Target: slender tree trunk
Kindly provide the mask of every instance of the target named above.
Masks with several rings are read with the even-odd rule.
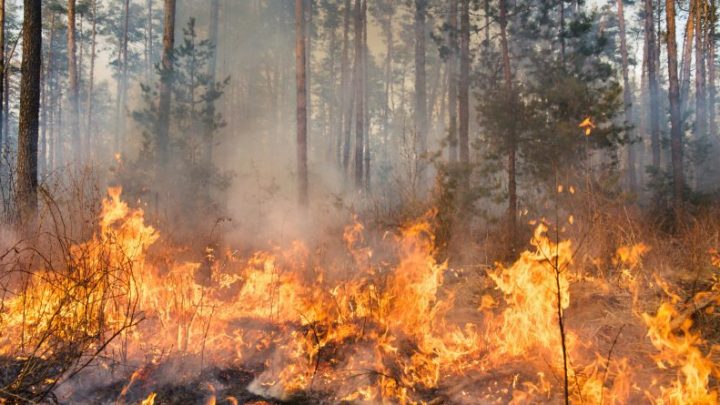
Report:
[[[710,12],[708,15],[709,20],[707,23],[706,47],[708,56],[708,75],[707,79],[708,93],[708,101],[707,105],[708,119],[709,126],[708,131],[710,139],[717,140],[718,136],[718,127],[716,121],[716,89],[715,85],[716,77],[716,49],[715,45],[716,31],[715,25],[717,22],[717,12],[715,0],[711,0],[710,7]]]
[[[305,49],[306,54],[305,61],[306,65],[305,69],[306,73],[306,86],[305,86],[307,98],[307,113],[306,113],[308,124],[308,137],[312,139],[313,131],[313,101],[311,77],[312,67],[312,33],[313,21],[312,0],[305,0],[304,10],[305,20]]]
[[[470,159],[469,146],[469,95],[470,81],[469,77],[470,63],[470,51],[469,47],[470,41],[470,0],[462,0],[462,4],[460,45],[460,77],[459,100],[459,140],[460,160],[464,163],[469,163]]]
[[[364,0],[362,6],[362,16],[363,38],[362,55],[363,69],[362,80],[363,112],[363,117],[364,125],[363,130],[364,134],[364,187],[366,191],[370,192],[371,182],[371,173],[370,164],[371,160],[370,139],[370,124],[368,94],[369,96],[368,77],[368,57],[369,51],[368,47],[367,30],[368,23],[367,14],[367,0]]]
[[[34,217],[37,209],[38,170],[37,166],[38,152],[38,125],[40,102],[40,82],[42,33],[41,0],[25,0],[24,3],[22,72],[20,92],[20,109],[17,166],[17,177],[16,202],[21,223],[25,223]]]
[[[426,30],[426,18],[427,0],[415,0],[415,19],[414,23],[415,37],[415,116],[414,120],[416,139],[416,163],[419,167],[418,174],[424,171],[419,160],[424,157],[427,151],[427,103],[426,68],[425,42]]]
[[[508,176],[508,235],[513,250],[516,242],[517,199],[516,168],[516,160],[517,142],[514,128],[508,128],[507,148],[508,158],[507,166]],[[505,84],[506,96],[510,105],[514,105],[514,101],[512,81],[512,73],[510,64],[509,51],[507,37],[507,17],[506,0],[499,0],[500,8],[500,20],[501,42],[503,66],[503,75]]]
[[[356,0],[355,5],[355,17],[354,21],[355,35],[354,41],[355,45],[354,77],[356,106],[355,107],[355,121],[356,127],[354,163],[354,185],[357,190],[361,189],[363,185],[364,129],[364,98],[362,81],[363,73],[363,59],[362,55],[363,41],[363,31],[362,0]]]
[[[695,108],[696,112],[695,117],[695,137],[698,139],[705,139],[707,124],[706,103],[705,64],[704,31],[704,17],[705,13],[704,0],[695,0],[696,4],[695,21],[695,67],[696,73],[695,92],[696,100]]]
[[[393,34],[393,21],[394,7],[384,21],[385,27],[386,54],[385,61],[384,72],[385,76],[383,116],[383,162],[389,163],[389,137],[391,129],[390,127],[391,105],[391,91],[393,78],[392,71],[394,41]]]
[[[628,67],[628,55],[626,39],[626,31],[624,13],[623,0],[617,0],[617,10],[619,29],[621,58],[623,82],[623,95],[626,131],[626,137],[629,142],[626,144],[627,154],[627,171],[626,173],[629,190],[634,192],[637,188],[637,183],[635,165],[635,148],[633,142],[632,132],[629,127],[633,124],[632,97],[632,90],[630,85]]]
[[[645,30],[646,42],[648,53],[648,66],[649,104],[650,109],[649,120],[651,137],[652,159],[652,164],[655,169],[659,169],[661,153],[659,120],[660,118],[659,104],[657,64],[656,64],[658,52],[656,48],[655,29],[653,7],[653,0],[644,0],[645,4]]]
[[[558,35],[560,44],[561,59],[564,63],[565,60],[565,3],[564,5],[565,0],[559,0],[559,31]]]
[[[697,0],[690,0],[690,8],[684,32],[683,49],[680,72],[679,73],[680,88],[681,108],[681,114],[684,115],[688,105],[688,98],[690,82],[693,43],[696,6]]]
[[[449,161],[453,162],[458,160],[458,139],[457,124],[458,102],[457,50],[457,19],[458,9],[457,0],[450,0],[448,19],[447,46],[449,51],[447,67],[448,71],[447,75],[448,83],[448,93],[447,97],[449,126],[448,130],[449,146]]]
[[[296,67],[297,112],[296,116],[297,120],[297,159],[298,181],[298,200],[301,207],[306,207],[308,203],[308,179],[307,156],[307,110],[306,75],[306,56],[305,41],[306,37],[305,20],[305,0],[296,0],[295,5],[295,30],[296,36],[295,45]]]
[[[667,36],[668,73],[669,81],[669,96],[671,128],[671,151],[673,182],[673,203],[676,214],[682,213],[684,182],[682,140],[682,133],[680,111],[680,106],[677,69],[677,51],[675,25],[675,4],[674,0],[666,0]]]
[[[125,111],[127,94],[128,68],[128,56],[129,34],[129,14],[130,0],[125,0],[125,6],[124,21],[122,43],[122,65],[120,91],[118,109],[119,131],[118,136],[118,147],[117,152],[124,151],[125,147],[126,129]]]
[[[349,57],[350,42],[349,38],[351,7],[351,0],[345,0],[345,4],[343,28],[343,46],[341,66],[342,96],[342,108],[343,110],[341,122],[341,139],[338,140],[338,145],[342,144],[342,154],[340,161],[345,173],[349,172],[350,156],[351,130],[352,114],[354,101],[352,97],[354,87],[350,76]]]
[[[326,149],[325,158],[327,162],[334,162],[336,146],[336,141],[338,137],[334,136],[335,129],[338,128],[338,116],[337,112],[341,97],[341,92],[340,87],[337,82],[337,60],[338,36],[337,28],[335,26],[330,30],[328,47],[327,51],[329,59],[330,85],[329,105],[324,106],[323,110],[327,113],[327,120],[324,127],[324,138],[326,142]]]
[[[80,159],[83,155],[81,148],[81,140],[79,132],[79,110],[78,105],[79,99],[76,42],[76,12],[75,10],[76,0],[68,0],[67,17],[68,21],[67,38],[68,68],[68,103],[70,108],[69,115],[69,129],[71,136],[73,155]]]
[[[96,27],[97,17],[97,0],[92,0],[91,7],[92,18],[91,35],[91,40],[90,63],[88,84],[87,101],[86,134],[86,141],[87,149],[91,157],[94,158],[96,153],[92,140],[93,118],[93,99],[94,89],[95,69],[96,47],[96,41],[97,31]]]
[[[158,109],[159,113],[158,122],[157,141],[158,177],[161,179],[167,166],[169,157],[169,127],[173,74],[173,56],[175,41],[175,24],[176,4],[176,0],[165,0],[164,5],[163,50],[162,57],[162,67]]]
[[[3,136],[7,136],[9,135],[3,132],[2,124],[5,117],[3,113],[3,108],[4,82],[1,77],[4,77],[4,72],[6,68],[5,57],[6,53],[5,40],[5,0],[0,0],[0,49],[3,54],[0,54],[0,156],[2,156],[2,149],[4,144],[3,140]]]
[[[46,135],[45,137],[47,145],[47,163],[46,168],[54,171],[56,162],[56,135],[57,131],[55,121],[55,91],[54,53],[56,25],[56,13],[51,14],[50,29],[50,39],[46,57],[46,73],[44,78],[45,82],[47,103],[42,103],[43,110],[48,109],[47,113],[48,117]]]
[[[4,93],[3,91],[4,100],[2,104],[3,110],[3,115],[4,119],[2,123],[4,136],[5,148],[4,147],[5,152],[4,157],[7,158],[10,151],[9,137],[10,133],[9,126],[10,128],[10,94],[11,90],[10,83],[10,77],[13,57],[18,43],[18,37],[14,42],[4,58],[5,58],[5,67],[2,79],[4,83]]]
[[[219,15],[220,7],[219,0],[211,0],[211,14],[209,32],[209,39],[214,47],[208,65],[208,74],[211,84],[214,88],[216,79],[217,69],[217,62]],[[209,112],[209,116],[214,118],[206,126],[203,165],[206,170],[210,171],[212,167],[213,146],[214,138],[214,130],[215,102],[209,100],[207,104],[207,108]]]

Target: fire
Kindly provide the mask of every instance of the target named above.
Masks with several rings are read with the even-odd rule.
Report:
[[[535,252],[525,251],[511,267],[499,266],[488,274],[501,292],[507,305],[499,320],[499,331],[492,331],[501,337],[497,342],[498,350],[496,354],[502,358],[506,355],[517,356],[527,356],[536,349],[560,348],[558,325],[558,296],[562,311],[570,306],[568,271],[572,256],[571,244],[568,240],[554,243],[546,236],[547,226],[541,224],[536,228],[532,242]],[[557,285],[561,286],[558,294]]]
[[[691,329],[693,322],[688,318],[683,316],[671,303],[665,302],[658,309],[655,315],[643,314],[643,318],[648,327],[648,335],[656,349],[661,352],[654,356],[658,366],[663,369],[669,366],[678,368],[677,377],[670,387],[661,387],[661,398],[669,403],[676,404],[692,403],[699,404],[718,404],[718,389],[710,389],[710,375],[720,376],[720,367],[707,355],[700,350],[700,346],[704,344],[702,337]],[[680,321],[679,334],[675,332],[674,324]]]
[[[593,123],[591,118],[590,117],[586,117],[578,126],[580,128],[584,130],[585,136],[590,136],[592,132],[592,130],[596,128],[595,124]]]
[[[531,242],[532,247],[510,265],[498,264],[487,273],[496,292],[479,296],[468,315],[456,316],[465,309],[456,302],[461,291],[446,279],[458,270],[437,259],[433,227],[434,211],[384,236],[382,250],[375,251],[367,241],[364,227],[356,220],[344,230],[344,253],[327,258],[300,242],[243,255],[203,251],[204,262],[177,260],[179,248],[163,240],[158,231],[145,223],[143,210],[130,208],[121,198],[121,189],[112,187],[103,203],[96,233],[87,241],[70,247],[66,269],[40,268],[25,279],[13,298],[5,301],[0,339],[0,355],[22,358],[55,356],[66,348],[58,341],[100,353],[105,367],[123,361],[137,366],[119,397],[125,400],[136,384],[148,385],[155,365],[170,356],[193,359],[199,373],[204,366],[254,364],[259,368],[248,388],[258,395],[288,400],[300,392],[324,392],[331,401],[367,403],[422,403],[431,394],[470,375],[489,376],[514,364],[524,364],[503,387],[488,385],[488,392],[461,390],[459,399],[485,394],[488,401],[514,402],[547,401],[558,391],[557,376],[564,371],[559,320],[571,307],[571,284],[581,278],[575,270],[573,243],[548,237],[548,225],[538,224]],[[717,392],[710,387],[710,377],[720,375],[717,365],[702,350],[703,340],[686,318],[675,333],[680,311],[667,302],[653,315],[643,314],[658,367],[677,367],[677,378],[671,384],[660,384],[658,400],[673,403],[717,403]],[[573,382],[571,398],[579,402],[622,403],[642,390],[631,383],[634,373],[630,358],[597,353],[575,330],[566,329],[564,337],[570,359],[568,373]],[[613,264],[639,284],[633,273],[650,247],[640,244],[618,249]],[[238,401],[210,385],[207,403]],[[141,403],[152,404],[158,395],[154,392],[144,399]],[[653,387],[644,390],[653,398]]]

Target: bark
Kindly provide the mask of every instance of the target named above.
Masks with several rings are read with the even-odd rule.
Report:
[[[117,116],[118,124],[116,138],[116,152],[120,152],[124,150],[125,146],[125,119],[124,114],[126,101],[128,74],[128,69],[129,15],[130,0],[125,0],[124,15],[124,21],[121,52],[122,57],[121,68],[122,68],[118,85],[119,92],[117,100]]]
[[[415,0],[415,19],[414,23],[415,39],[415,120],[414,120],[416,139],[416,158],[418,159],[424,156],[427,151],[427,99],[426,76],[425,35],[426,37],[426,18],[427,0]]]
[[[394,43],[393,32],[393,20],[394,8],[384,21],[385,27],[386,54],[384,70],[385,76],[383,118],[383,144],[384,162],[388,162],[389,158],[389,135],[391,130],[390,126],[391,106],[391,97],[393,77],[392,76],[392,68]]]
[[[703,37],[704,37],[704,29],[703,25],[705,12],[704,0],[695,0],[696,5],[695,22],[695,65],[696,75],[695,90],[696,102],[695,107],[696,111],[695,118],[695,137],[702,140],[706,135],[707,122],[706,105],[705,60],[705,53]]]
[[[469,163],[469,95],[470,81],[469,77],[470,63],[470,52],[469,48],[470,38],[470,24],[469,20],[470,10],[470,0],[462,0],[462,4],[460,45],[460,77],[459,100],[459,140],[460,160],[464,163]]]
[[[297,122],[297,159],[298,181],[298,200],[301,207],[306,207],[308,203],[307,139],[307,105],[306,82],[306,56],[305,41],[306,37],[305,20],[305,0],[296,0],[295,5],[295,35],[296,78],[297,110],[296,116]]]
[[[56,16],[54,12],[51,16],[50,27],[50,39],[46,59],[46,73],[44,79],[45,93],[45,98],[42,105],[43,111],[47,109],[47,124],[44,124],[46,134],[45,139],[47,143],[47,157],[48,161],[46,167],[50,170],[55,169],[55,162],[56,150],[55,146],[56,140],[55,109],[54,75],[54,62],[53,53],[55,41],[56,23]]]
[[[308,136],[311,137],[313,132],[312,91],[311,83],[312,49],[312,26],[313,22],[312,13],[312,0],[304,0],[305,2],[304,6],[305,28],[305,45],[306,59],[305,57],[306,84],[307,106],[306,104],[307,112],[306,114],[307,118]]]
[[[83,156],[81,148],[81,138],[79,132],[79,100],[78,77],[76,42],[76,0],[68,0],[67,17],[68,22],[67,37],[68,71],[68,87],[69,120],[69,130],[71,134],[72,146],[74,156],[78,158]]]
[[[449,160],[452,162],[458,160],[458,141],[457,124],[458,102],[457,50],[457,15],[458,9],[457,0],[450,0],[450,7],[448,17],[448,24],[447,41],[449,53],[447,66],[448,72],[448,97],[447,95],[449,128],[448,127],[449,149]]]
[[[363,35],[362,58],[363,68],[362,81],[363,113],[363,120],[364,124],[363,128],[364,142],[364,187],[366,191],[370,190],[371,183],[370,166],[371,159],[370,140],[370,123],[368,97],[369,92],[368,81],[368,56],[367,21],[367,0],[364,0],[362,6],[362,29]]]
[[[710,139],[716,140],[718,135],[718,129],[716,121],[716,89],[715,85],[716,77],[716,61],[715,39],[716,30],[715,26],[716,22],[716,7],[715,0],[711,0],[711,10],[709,17],[707,35],[707,44],[706,46],[708,58],[708,70],[707,74],[708,100],[707,108],[709,125],[708,132]]]
[[[18,43],[18,37],[5,57],[7,68],[4,70],[2,79],[4,83],[4,90],[3,97],[4,95],[3,106],[3,115],[5,118],[2,123],[4,134],[10,134],[9,128],[10,116],[9,112],[10,102],[10,90],[11,92],[10,84],[11,62],[13,58],[16,47]],[[4,136],[5,147],[4,158],[8,156],[10,149],[9,140],[9,136]]]
[[[5,0],[0,0],[0,49],[3,51],[0,55],[0,151],[2,150],[3,144],[3,135],[8,136],[3,132],[2,123],[5,118],[3,111],[3,104],[4,82],[1,77],[4,77],[5,65]]]
[[[219,20],[219,0],[212,0],[211,5],[211,14],[209,32],[209,39],[214,47],[208,65],[208,74],[211,84],[214,88],[216,80],[217,70],[217,52]],[[215,127],[214,129],[215,101],[208,101],[207,106],[211,120],[207,124],[204,142],[204,151],[203,164],[206,170],[210,171],[212,167],[212,162],[214,135]]]
[[[343,46],[341,66],[342,98],[342,108],[343,110],[341,122],[341,139],[338,140],[338,145],[342,144],[342,155],[340,159],[345,173],[349,172],[350,158],[351,128],[353,106],[354,102],[353,97],[353,89],[349,64],[349,54],[350,44],[349,37],[351,10],[351,0],[345,0],[345,4],[343,28]]]
[[[684,115],[687,108],[688,96],[690,84],[692,50],[693,48],[692,43],[694,35],[694,30],[696,7],[695,8],[697,1],[693,0],[690,3],[690,8],[687,21],[685,27],[683,45],[683,53],[681,62],[681,66],[679,74],[680,87],[681,109],[681,114]]]
[[[338,138],[334,136],[334,131],[338,126],[338,116],[337,111],[341,96],[341,91],[337,81],[337,58],[338,36],[337,28],[333,27],[329,33],[328,53],[330,78],[329,79],[331,87],[329,105],[324,106],[323,110],[327,116],[327,120],[324,126],[324,138],[327,143],[326,155],[325,158],[327,162],[334,162],[336,144],[335,143]]]
[[[657,59],[658,53],[655,35],[655,27],[653,9],[653,0],[644,0],[645,4],[645,32],[648,55],[648,67],[649,105],[649,120],[651,140],[652,156],[652,164],[655,169],[660,169],[660,164],[661,149],[660,140],[660,119],[658,87]]]
[[[558,34],[560,45],[561,55],[561,59],[564,63],[565,59],[565,6],[564,4],[565,0],[559,0],[559,30]]]
[[[625,124],[628,128],[626,130],[626,137],[629,142],[626,144],[627,152],[627,180],[629,189],[634,192],[637,188],[637,183],[635,167],[635,150],[632,137],[632,132],[629,128],[633,122],[632,99],[632,90],[630,86],[628,67],[628,55],[626,39],[626,29],[625,25],[623,0],[617,0],[617,11],[619,28],[621,60],[623,81],[623,96],[625,119]]]
[[[172,89],[173,61],[173,53],[175,41],[175,24],[176,4],[176,0],[165,0],[164,7],[163,47],[162,60],[162,68],[158,109],[159,113],[158,120],[157,143],[158,177],[162,177],[162,175],[167,166],[169,155],[169,125],[171,101]]]
[[[517,201],[516,166],[517,139],[513,128],[511,126],[508,130],[507,148],[508,158],[507,164],[508,180],[508,235],[510,242],[511,248],[514,248],[516,241]],[[506,96],[510,105],[514,105],[512,78],[507,37],[507,19],[506,0],[500,0],[500,21],[501,41],[503,68],[503,74],[505,85]]]
[[[675,4],[674,0],[666,0],[667,36],[667,48],[669,91],[670,117],[671,123],[671,152],[673,183],[673,202],[674,208],[677,214],[682,213],[684,182],[682,140],[682,132],[680,114],[680,107],[677,66],[677,46],[675,36]]]
[[[364,98],[362,81],[363,73],[363,60],[362,56],[363,40],[363,29],[362,4],[361,0],[356,0],[355,5],[355,16],[354,20],[355,36],[354,41],[355,45],[354,78],[356,99],[355,114],[355,142],[354,165],[354,185],[356,189],[361,189],[363,184],[364,130]]]
[[[93,98],[94,88],[95,70],[96,48],[97,43],[96,39],[97,35],[97,28],[96,24],[97,20],[97,0],[92,0],[91,8],[92,16],[91,39],[90,63],[88,84],[87,103],[86,132],[86,139],[85,143],[88,151],[94,159],[96,151],[92,144],[93,112]]]
[[[41,0],[25,0],[24,5],[22,61],[21,71],[19,131],[18,141],[16,202],[20,219],[23,223],[34,217],[37,209],[37,195],[38,179],[37,164],[38,154],[38,125],[40,102],[40,82],[42,33]]]

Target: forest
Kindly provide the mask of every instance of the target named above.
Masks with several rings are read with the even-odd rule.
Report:
[[[0,404],[273,404],[716,404],[720,403],[720,136],[717,113],[717,0],[0,0]]]

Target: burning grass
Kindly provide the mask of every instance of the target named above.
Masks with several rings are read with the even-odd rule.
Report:
[[[577,263],[579,247],[569,240],[551,240],[547,225],[538,225],[528,250],[510,265],[499,264],[485,272],[464,270],[437,261],[432,212],[383,236],[377,243],[366,242],[366,232],[358,221],[345,228],[342,247],[312,247],[299,242],[245,254],[207,249],[201,261],[183,261],[182,249],[167,242],[157,230],[145,223],[143,212],[122,202],[119,189],[112,189],[103,204],[97,231],[86,241],[68,245],[63,266],[38,258],[39,250],[20,256],[8,267],[1,315],[0,354],[4,363],[0,395],[9,402],[54,398],[70,402],[175,403],[241,403],[253,401],[327,403],[397,403],[560,402],[566,396],[562,381],[567,377],[569,400],[585,403],[717,403],[717,381],[720,371],[713,357],[716,350],[692,324],[696,309],[709,313],[720,301],[718,278],[707,282],[705,290],[686,302],[663,280],[642,266],[643,259],[654,247],[641,242],[619,247],[611,261],[613,269],[600,278]]]

